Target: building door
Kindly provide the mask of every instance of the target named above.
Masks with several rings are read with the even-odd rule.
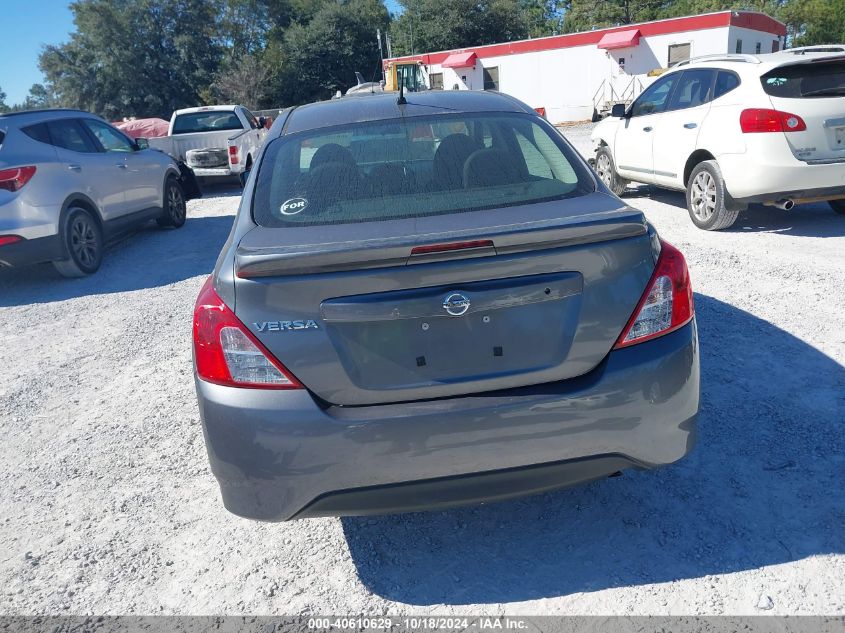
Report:
[[[439,73],[430,73],[429,76],[430,86],[431,90],[443,90],[443,72]]]

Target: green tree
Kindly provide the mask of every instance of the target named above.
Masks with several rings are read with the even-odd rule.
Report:
[[[389,22],[388,12],[381,0],[332,0],[323,4],[308,22],[293,22],[285,29],[282,40],[270,44],[265,60],[269,67],[277,69],[272,94],[279,104],[293,105],[330,97],[338,90],[343,91],[355,83],[355,70],[368,77],[380,72],[380,61],[375,29],[386,29]]]
[[[792,46],[802,46],[818,44],[832,44],[845,42],[845,0],[792,0],[781,9],[778,17],[787,24]]]
[[[530,33],[524,10],[520,6],[520,0],[400,0],[404,9],[402,15],[394,21],[390,30],[394,55],[400,55],[476,46],[526,38]],[[546,10],[544,5],[539,12],[544,17]]]
[[[245,54],[235,59],[223,72],[219,73],[212,87],[216,100],[221,102],[242,104],[253,109],[261,109],[271,105],[267,102],[268,84],[271,73],[259,55]]]
[[[728,10],[747,10],[763,12],[773,17],[777,17],[782,8],[789,2],[801,2],[805,0],[673,0],[666,3],[660,12],[660,17],[676,17]]]
[[[564,19],[564,29],[567,33],[592,30],[591,29],[645,21],[656,19],[666,11],[668,3],[664,0],[569,0]]]
[[[562,0],[519,0],[519,8],[527,27],[529,37],[541,37],[558,34],[563,31],[563,19],[566,3]]]
[[[67,44],[45,47],[38,64],[62,104],[96,112],[108,118],[127,116],[153,116],[168,117],[173,109],[202,103],[222,57],[217,23],[219,4],[205,0],[78,0],[71,5],[76,29]]]
[[[28,109],[59,107],[61,105],[48,86],[38,83],[31,86],[28,94],[20,109]]]
[[[0,112],[7,112],[9,109],[5,101],[7,95],[0,87]]]
[[[283,3],[270,0],[225,0],[222,5],[219,17],[219,31],[220,43],[227,51],[227,57],[231,60],[238,60],[241,56],[260,54],[265,48],[268,36],[274,25],[274,20],[271,15],[271,2],[273,7],[278,7]]]

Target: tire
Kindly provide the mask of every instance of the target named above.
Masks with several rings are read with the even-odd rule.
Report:
[[[103,252],[103,242],[102,231],[98,222],[90,212],[79,207],[72,207],[66,212],[60,234],[60,238],[69,256],[68,259],[51,262],[59,274],[68,278],[75,278],[87,276],[97,271],[101,264]]]
[[[166,180],[164,191],[163,215],[155,220],[160,227],[179,228],[185,224],[186,218],[186,203],[183,189],[177,180],[171,176]]]
[[[621,196],[627,186],[629,181],[622,178],[616,173],[615,164],[608,146],[601,146],[596,155],[595,170],[601,181],[617,196]]]
[[[833,211],[839,214],[845,215],[845,199],[840,199],[836,200],[832,200],[828,201],[829,205]]]
[[[728,228],[734,224],[742,208],[733,203],[728,193],[718,164],[713,160],[708,160],[700,163],[694,168],[687,183],[686,194],[687,208],[692,222],[700,229],[713,231]]]

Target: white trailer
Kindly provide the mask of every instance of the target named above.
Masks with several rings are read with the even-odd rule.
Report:
[[[750,11],[724,11],[708,14],[675,18],[576,33],[386,59],[384,64],[418,62],[424,64],[432,89],[496,90],[512,95],[534,108],[545,112],[548,119],[554,123],[589,119],[610,109],[614,103],[630,103],[654,78],[648,75],[692,57],[710,54],[775,52],[783,47],[786,29],[784,24],[764,14]]]

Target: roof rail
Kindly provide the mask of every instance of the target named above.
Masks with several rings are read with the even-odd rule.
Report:
[[[799,47],[786,49],[782,52],[789,53],[796,55],[803,55],[807,53],[822,53],[845,52],[845,45],[841,44],[833,44],[829,45],[820,45]]]
[[[688,65],[692,63],[704,61],[731,61],[759,64],[760,60],[757,56],[749,54],[711,54],[694,57],[677,63],[671,68],[676,68],[683,65]]]
[[[89,112],[82,110],[71,108],[36,108],[38,109],[23,110],[11,112],[0,113],[0,117],[11,117],[24,115],[57,112],[68,112],[90,114]]]

